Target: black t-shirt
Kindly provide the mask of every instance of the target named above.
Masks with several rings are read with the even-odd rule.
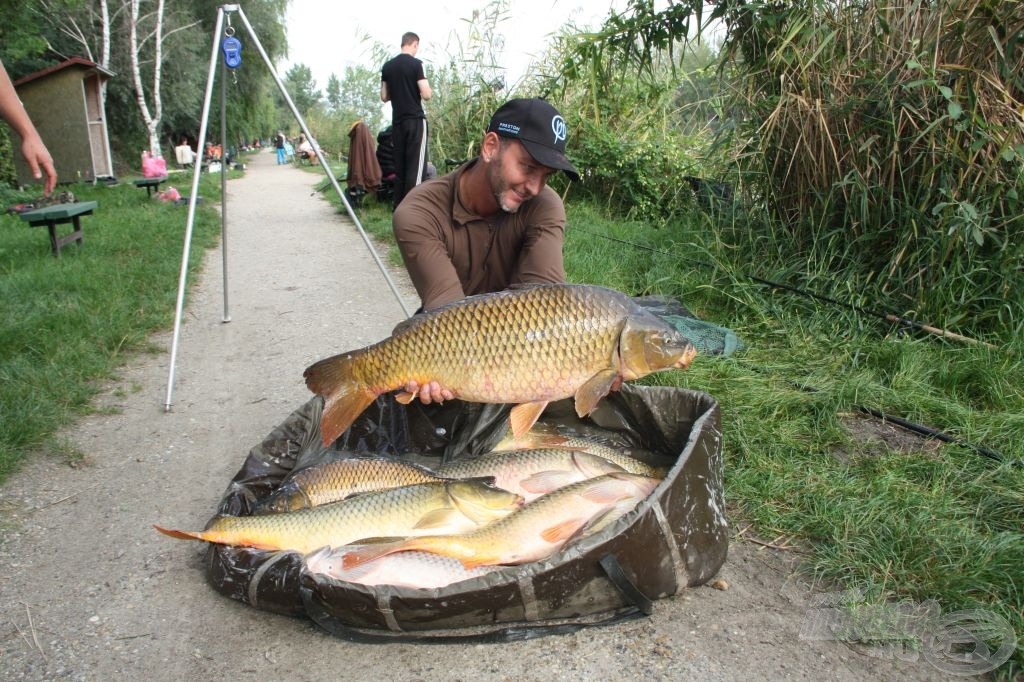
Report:
[[[425,79],[422,62],[409,54],[401,53],[384,64],[381,73],[381,81],[386,83],[392,107],[392,123],[396,124],[407,119],[426,118],[423,110],[417,81]]]

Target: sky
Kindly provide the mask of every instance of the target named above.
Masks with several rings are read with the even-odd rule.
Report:
[[[288,58],[275,64],[281,78],[290,66],[300,63],[310,67],[318,88],[323,92],[331,72],[342,79],[346,65],[359,65],[379,69],[372,56],[372,42],[378,41],[385,45],[392,56],[400,51],[401,35],[408,31],[416,32],[422,39],[417,57],[427,64],[444,64],[449,54],[459,55],[458,44],[451,35],[466,36],[467,22],[473,11],[488,6],[488,0],[377,0],[373,2],[350,3],[333,0],[292,0],[287,14]],[[529,65],[531,56],[542,53],[551,36],[571,18],[577,25],[597,28],[613,6],[620,11],[627,5],[625,0],[511,0],[505,20],[499,23],[498,30],[505,36],[505,48],[502,54],[507,69],[506,82],[511,85],[519,81]],[[372,39],[366,43],[360,41],[364,34]]]

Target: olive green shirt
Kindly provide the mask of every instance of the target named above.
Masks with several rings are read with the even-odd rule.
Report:
[[[461,173],[477,160],[447,175],[420,184],[408,193],[393,213],[393,230],[407,270],[426,310],[472,295],[503,290],[513,285],[527,283],[560,283],[565,281],[562,251],[566,216],[562,200],[555,191],[546,186],[539,195],[523,203],[515,214],[500,213],[488,219],[470,212],[459,199],[456,190]]]

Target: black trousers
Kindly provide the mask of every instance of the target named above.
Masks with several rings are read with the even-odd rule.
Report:
[[[426,170],[428,135],[426,118],[420,119],[407,119],[393,125],[392,137],[394,154],[394,163],[396,175],[393,200],[393,205],[397,206],[404,197],[406,193],[422,181]]]

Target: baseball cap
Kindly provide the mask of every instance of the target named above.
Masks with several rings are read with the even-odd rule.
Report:
[[[573,180],[579,181],[580,177],[575,168],[565,156],[565,149],[567,133],[565,120],[557,110],[542,98],[521,98],[510,100],[501,106],[492,117],[486,132],[494,132],[503,137],[519,140],[534,159],[539,163],[547,167],[563,171]]]

